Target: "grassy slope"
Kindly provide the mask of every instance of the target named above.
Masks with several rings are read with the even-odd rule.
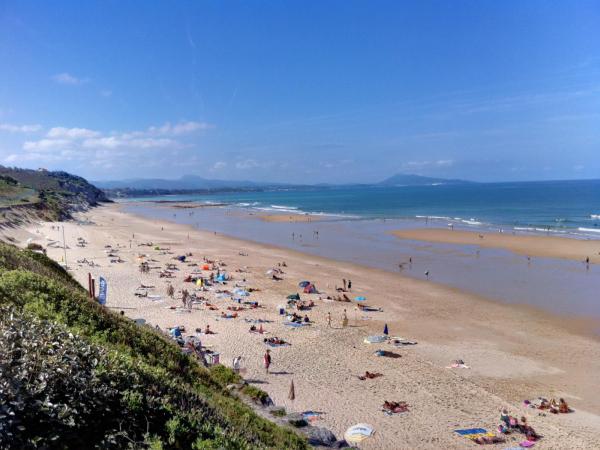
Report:
[[[91,359],[85,355],[75,355],[82,358],[81,370],[73,372],[89,380],[77,387],[76,378],[58,379],[39,388],[31,380],[38,380],[40,364],[53,368],[53,357],[41,351],[35,356],[31,375],[24,377],[29,383],[19,384],[16,393],[0,388],[0,404],[4,410],[15,402],[14,417],[21,417],[41,425],[31,428],[15,423],[10,430],[10,440],[2,442],[2,436],[8,436],[0,423],[0,448],[35,448],[43,444],[53,448],[90,448],[97,446],[108,448],[269,448],[307,449],[306,441],[291,430],[281,428],[257,416],[251,409],[225,391],[226,384],[236,380],[236,375],[222,366],[209,372],[183,353],[176,345],[148,327],[139,327],[129,320],[111,313],[88,298],[84,289],[55,263],[44,256],[0,243],[0,322],[6,330],[10,318],[15,321],[15,314],[25,317],[28,322],[42,328],[35,336],[56,335],[56,343],[69,332],[90,348],[89,352],[96,354],[92,368],[84,365]],[[28,353],[20,350],[17,358],[4,347],[0,346],[0,368],[26,365]],[[43,323],[58,327],[50,331],[43,329]],[[42,406],[49,398],[52,408]],[[0,381],[6,382],[5,376],[0,370]],[[57,413],[54,406],[64,404]],[[91,386],[89,390],[81,390],[81,386]],[[41,343],[34,348],[46,348]]]

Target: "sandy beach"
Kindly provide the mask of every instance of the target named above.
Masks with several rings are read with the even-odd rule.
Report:
[[[552,236],[524,235],[514,234],[507,232],[497,233],[434,228],[422,228],[418,229],[402,230],[393,231],[394,235],[401,239],[441,243],[468,245],[476,245],[481,247],[503,249],[527,256],[568,259],[579,261],[584,261],[589,258],[590,263],[600,263],[600,240],[592,240],[574,239]]]
[[[600,396],[596,393],[600,374],[600,343],[594,336],[574,332],[578,325],[531,308],[500,304],[470,294],[380,270],[327,259],[290,250],[244,241],[168,222],[150,220],[123,213],[120,205],[109,205],[77,215],[81,222],[60,223],[65,228],[68,266],[75,277],[86,286],[88,274],[105,277],[108,283],[108,307],[133,319],[141,318],[164,329],[183,324],[188,335],[209,325],[215,334],[201,336],[204,345],[220,353],[221,363],[230,366],[233,358],[242,355],[245,378],[270,394],[276,404],[297,412],[312,410],[321,413],[315,425],[329,427],[340,439],[348,426],[366,422],[374,427],[375,435],[361,444],[362,449],[473,448],[477,445],[452,431],[458,428],[481,427],[495,432],[502,407],[517,417],[524,416],[542,437],[535,449],[581,449],[600,448]],[[579,259],[592,249],[590,242],[528,237],[485,234],[484,240],[473,234],[443,230],[422,230],[397,233],[402,239],[457,239],[456,243],[499,246],[524,254]],[[214,286],[205,291],[183,279],[204,264],[203,257],[219,262],[232,278],[220,290],[255,289],[246,300],[259,302],[260,308],[240,311],[237,318],[223,319],[220,314],[237,304],[217,293]],[[286,304],[286,296],[300,291],[302,300],[312,300],[316,306],[299,314],[307,314],[313,324],[295,329],[284,325],[277,306]],[[43,223],[7,232],[23,246],[28,238],[45,246],[62,238],[54,223]],[[523,399],[564,397],[575,411],[569,414],[539,416],[539,410],[523,407]],[[381,311],[357,311],[356,304],[326,300],[344,280],[352,279],[350,298],[365,296],[365,303]],[[389,343],[364,344],[365,336],[380,335],[386,323],[391,334],[418,343],[397,348]],[[278,336],[292,345],[271,349],[273,363],[271,373],[266,375],[261,361],[266,348],[263,338]],[[217,310],[196,304],[189,312],[174,308],[181,305],[181,288],[205,297]],[[388,416],[381,411],[385,401],[407,401],[409,412]],[[516,446],[525,436],[515,433],[507,436],[507,443],[489,446],[500,449]],[[297,284],[306,279],[315,284],[320,294],[303,294]],[[250,321],[262,319],[265,335],[249,333]],[[168,264],[175,264],[174,278],[159,278],[159,272]],[[63,248],[48,247],[48,255],[59,262],[63,257]],[[463,359],[470,369],[447,369],[455,359]],[[136,289],[141,285],[150,286],[148,298],[135,296]],[[377,379],[358,380],[365,371],[383,374]],[[281,281],[276,281],[266,272],[274,268],[282,270]],[[388,350],[400,357],[376,357],[377,349]],[[296,400],[288,400],[290,381],[295,381]],[[140,261],[149,261],[150,273],[140,273]],[[174,300],[165,295],[170,282],[176,291]],[[342,327],[343,309],[347,309],[349,327]],[[191,253],[184,263],[172,258]],[[76,245],[78,237],[88,242],[83,248]],[[332,328],[327,325],[328,312],[332,318]],[[598,262],[597,251],[589,256]]]

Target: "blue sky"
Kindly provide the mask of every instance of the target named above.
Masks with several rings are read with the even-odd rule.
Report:
[[[0,164],[68,170],[94,180],[139,177],[174,177],[193,173],[210,178],[303,182],[375,181],[399,172],[482,180],[507,180],[600,178],[600,2],[500,1],[247,1],[175,2],[58,2],[1,1],[0,11]]]

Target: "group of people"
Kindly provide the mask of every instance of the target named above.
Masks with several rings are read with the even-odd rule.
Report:
[[[508,434],[514,431],[520,432],[525,435],[527,440],[531,442],[537,441],[541,436],[536,433],[532,426],[527,423],[526,417],[522,416],[520,421],[515,417],[509,415],[507,410],[503,409],[500,416],[500,423],[498,427],[498,432],[502,434]]]

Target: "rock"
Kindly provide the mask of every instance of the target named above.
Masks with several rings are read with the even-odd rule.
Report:
[[[331,447],[335,445],[337,441],[335,436],[329,429],[321,427],[310,427],[307,431],[308,441],[310,445],[317,446]]]

